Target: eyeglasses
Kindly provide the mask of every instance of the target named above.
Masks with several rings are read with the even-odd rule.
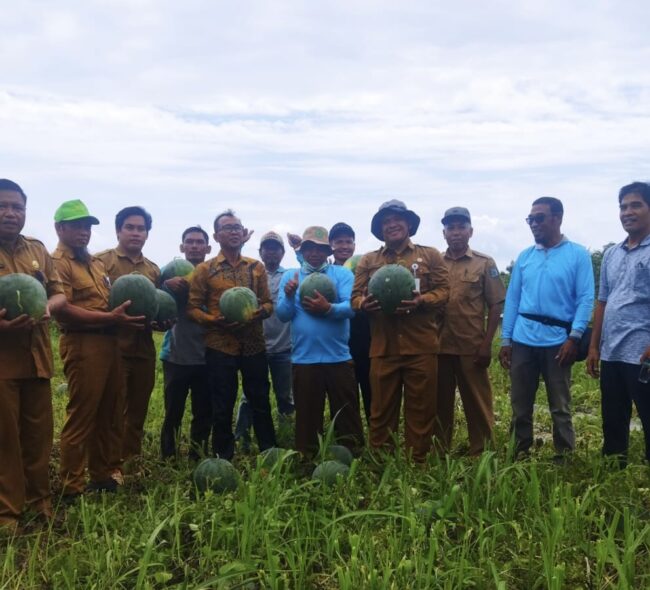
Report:
[[[239,232],[243,230],[243,226],[238,224],[233,224],[231,225],[224,225],[219,228],[219,231],[221,231],[229,233],[234,233]]]
[[[547,217],[547,214],[543,213],[538,213],[540,214],[533,215],[529,215],[529,216],[525,218],[526,223],[530,226],[534,223],[540,224],[544,222]]]

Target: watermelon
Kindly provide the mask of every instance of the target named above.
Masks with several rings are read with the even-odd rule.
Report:
[[[220,298],[219,305],[222,314],[227,322],[234,322],[245,323],[251,320],[252,317],[259,307],[257,296],[252,290],[246,287],[234,287],[224,291]]]
[[[324,454],[325,459],[337,461],[345,465],[350,466],[353,460],[353,456],[350,450],[346,447],[342,445],[330,445],[326,450]]]
[[[0,277],[0,309],[7,309],[4,320],[12,320],[24,314],[26,314],[35,320],[40,320],[45,314],[47,303],[47,295],[44,287],[38,280],[29,275],[21,273],[15,273]]]
[[[346,465],[338,461],[330,460],[328,461],[324,461],[315,468],[312,475],[312,479],[321,481],[328,486],[334,485],[339,478],[345,479],[348,476],[350,468]]]
[[[358,263],[362,257],[362,255],[354,255],[346,261],[343,266],[348,269],[355,273]]]
[[[173,296],[162,290],[156,288],[156,293],[158,304],[158,311],[155,320],[158,323],[168,322],[177,319],[178,315],[178,311],[176,302]]]
[[[230,462],[224,459],[218,458],[207,458],[200,462],[195,469],[192,476],[193,482],[199,492],[203,493],[209,490],[215,493],[222,493],[226,491],[233,491],[237,489],[239,481],[238,473]]]
[[[277,463],[292,462],[292,456],[296,453],[293,451],[276,447],[272,447],[263,451],[260,455],[260,463],[263,468],[270,469]]]
[[[182,258],[175,258],[161,269],[161,283],[169,279],[176,277],[182,277],[187,278],[194,272],[194,267],[192,263]]]
[[[154,320],[158,312],[158,300],[155,285],[145,276],[138,273],[131,273],[120,277],[116,279],[111,288],[109,299],[109,305],[110,309],[114,309],[128,300],[131,300],[131,305],[127,307],[126,313],[131,316],[146,316],[148,321]]]
[[[396,308],[400,305],[402,300],[409,300],[413,299],[413,292],[415,289],[415,281],[413,276],[405,267],[395,264],[389,264],[378,269],[371,278],[368,285],[368,292],[376,298],[380,305],[382,311],[389,314],[395,313]]]
[[[331,279],[326,275],[322,273],[312,273],[305,278],[301,283],[298,292],[301,303],[303,302],[305,297],[313,298],[315,295],[315,291],[317,291],[327,299],[332,304],[336,299],[336,289]]]

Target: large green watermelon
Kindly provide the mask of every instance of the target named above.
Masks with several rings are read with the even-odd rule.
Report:
[[[279,462],[290,464],[293,462],[293,456],[295,455],[295,451],[288,450],[283,448],[275,447],[271,447],[260,453],[260,463],[263,468],[269,469]]]
[[[178,315],[178,310],[176,302],[173,296],[162,290],[156,288],[156,293],[158,304],[158,312],[156,316],[156,322],[161,323],[171,321],[177,319]]]
[[[315,291],[317,291],[327,299],[332,304],[336,299],[336,289],[331,279],[326,275],[322,273],[312,273],[303,280],[300,285],[298,294],[301,302],[303,302],[305,297],[313,298],[315,295]]]
[[[314,470],[312,475],[312,479],[321,481],[327,485],[334,485],[339,478],[347,478],[350,468],[346,465],[338,461],[328,460],[330,461],[325,461],[317,466]]]
[[[194,272],[194,266],[190,262],[182,258],[175,258],[161,269],[161,282],[162,282],[175,277],[182,277],[186,278]]]
[[[233,491],[237,489],[239,481],[238,473],[230,462],[224,459],[218,458],[207,458],[200,462],[194,471],[192,476],[194,484],[199,492],[205,492],[209,489],[215,493],[221,493],[227,491]]]
[[[234,322],[245,323],[251,320],[253,315],[259,307],[257,296],[252,290],[246,287],[234,287],[224,291],[220,298],[219,305],[222,314],[227,322]]]
[[[15,273],[0,277],[0,309],[5,308],[7,312],[3,319],[9,320],[13,320],[21,315],[26,314],[35,320],[40,320],[45,313],[47,304],[47,295],[44,287],[38,280],[29,275],[21,273]]]
[[[127,314],[131,316],[146,316],[147,320],[151,321],[155,319],[158,312],[158,300],[155,285],[145,276],[138,273],[131,273],[120,277],[116,279],[111,288],[109,299],[109,306],[111,310],[117,307],[126,301],[131,299],[131,304],[126,310]]]
[[[343,266],[348,269],[355,273],[358,263],[362,257],[362,255],[354,255],[346,261]]]
[[[353,458],[352,452],[346,447],[342,445],[330,445],[326,450],[324,454],[325,459],[337,461],[345,465],[349,466],[352,464]]]
[[[371,278],[368,285],[368,292],[376,298],[380,305],[383,312],[392,314],[400,304],[402,300],[409,300],[413,299],[413,292],[415,289],[415,281],[413,276],[405,267],[395,264],[389,264],[378,269]]]

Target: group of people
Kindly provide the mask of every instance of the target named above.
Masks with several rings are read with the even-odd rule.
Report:
[[[0,179],[0,276],[22,272],[38,279],[48,294],[48,311],[41,322],[24,315],[10,320],[0,308],[0,525],[16,528],[25,508],[47,519],[52,511],[48,468],[53,436],[50,382],[53,364],[47,321],[53,315],[60,328],[59,349],[68,386],[68,402],[60,442],[61,499],[69,503],[86,491],[116,491],[126,472],[138,470],[148,404],[154,386],[156,355],[152,330],[166,331],[160,355],[164,378],[165,417],[159,438],[162,457],[176,457],[187,397],[191,394],[190,458],[213,455],[232,460],[236,450],[250,447],[252,426],[260,451],[277,445],[271,409],[269,371],[281,420],[295,420],[295,448],[307,457],[317,452],[327,399],[337,439],[357,454],[365,444],[359,390],[372,448],[393,448],[403,405],[405,450],[412,460],[423,463],[431,452],[445,453],[451,449],[456,391],[460,393],[467,422],[470,455],[479,455],[492,441],[494,414],[489,374],[493,340],[503,316],[499,360],[511,375],[512,431],[517,454],[525,457],[533,443],[533,410],[540,374],[546,385],[558,461],[576,447],[570,409],[570,371],[581,349],[587,349],[587,371],[601,382],[604,442],[603,453],[626,461],[632,403],[636,404],[646,438],[646,458],[650,460],[650,384],[638,379],[642,363],[650,364],[650,184],[637,182],[620,189],[620,218],[627,238],[604,254],[593,326],[594,277],[589,252],[562,234],[563,205],[557,198],[537,198],[527,218],[535,243],[520,254],[513,267],[507,293],[494,259],[469,247],[473,232],[470,212],[464,207],[450,207],[441,219],[446,251],[413,243],[421,218],[398,199],[383,203],[371,219],[370,231],[384,245],[362,256],[353,271],[344,266],[355,252],[355,231],[346,223],[307,227],[301,235],[288,234],[288,246],[295,249],[300,267],[286,271],[281,265],[285,250],[284,238],[272,230],[260,237],[259,260],[240,254],[251,234],[231,209],[219,214],[212,225],[219,252],[212,259],[209,234],[198,225],[182,231],[180,252],[195,267],[191,276],[161,279],[160,269],[142,254],[153,220],[143,207],[126,207],[115,216],[116,247],[91,256],[88,249],[92,226],[99,223],[81,200],[66,201],[57,208],[53,222],[60,242],[50,255],[40,241],[22,235],[28,198],[17,183]],[[176,297],[179,317],[172,327],[129,314],[129,301],[110,309],[110,286],[122,275],[138,272]],[[367,289],[374,272],[388,264],[399,264],[412,273],[416,289],[390,315]],[[247,287],[255,293],[259,305],[248,322],[229,322],[220,311],[220,296],[231,287]],[[315,273],[328,277],[334,294],[317,291],[301,295],[300,285]],[[233,431],[240,376],[242,395]]]

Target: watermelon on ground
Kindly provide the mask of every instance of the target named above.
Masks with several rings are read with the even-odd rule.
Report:
[[[346,261],[343,266],[348,269],[355,273],[358,263],[362,257],[362,255],[354,255]]]
[[[45,313],[47,305],[47,295],[44,287],[38,280],[29,275],[21,273],[14,273],[0,277],[0,309],[6,309],[5,320],[12,320],[24,314],[26,314],[37,321],[41,319]]]
[[[330,278],[323,273],[313,273],[309,275],[301,282],[298,293],[301,303],[303,302],[305,297],[315,298],[315,291],[318,291],[325,299],[331,303],[335,302],[336,298],[336,289],[334,284]]]
[[[158,300],[155,286],[147,277],[139,273],[131,273],[120,277],[116,279],[111,288],[109,299],[109,305],[110,309],[114,309],[128,300],[131,300],[131,305],[127,307],[126,313],[131,316],[145,316],[148,321],[154,320],[158,312]]]
[[[233,491],[237,489],[239,481],[238,473],[230,462],[224,459],[218,458],[206,458],[198,464],[194,471],[192,476],[194,484],[199,492],[203,493],[209,490],[215,493],[222,493],[226,491]]]
[[[350,468],[346,465],[337,461],[329,460],[321,463],[315,468],[312,475],[312,479],[321,481],[327,485],[334,485],[339,478],[347,478]]]
[[[378,269],[371,278],[368,285],[368,292],[376,298],[380,305],[382,311],[386,313],[391,314],[395,312],[396,308],[400,306],[402,300],[413,300],[413,292],[415,289],[415,280],[410,271],[398,264],[389,264]]]
[[[279,462],[284,462],[291,459],[295,452],[287,449],[276,447],[272,447],[263,451],[260,455],[261,466],[267,469],[269,469]]]
[[[162,290],[156,288],[156,293],[158,304],[158,312],[156,316],[156,322],[160,324],[166,322],[176,320],[178,316],[178,310],[176,302],[173,296]]]
[[[259,307],[257,296],[252,290],[246,287],[234,287],[224,291],[220,298],[219,305],[221,313],[227,322],[234,322],[245,323],[251,320],[254,314]]]
[[[175,258],[161,269],[161,282],[163,283],[167,280],[176,277],[182,277],[187,278],[194,272],[194,267],[192,263],[182,258]]]
[[[337,461],[345,465],[349,466],[352,464],[353,458],[352,452],[346,447],[342,445],[330,445],[326,450],[324,454],[325,459]]]

